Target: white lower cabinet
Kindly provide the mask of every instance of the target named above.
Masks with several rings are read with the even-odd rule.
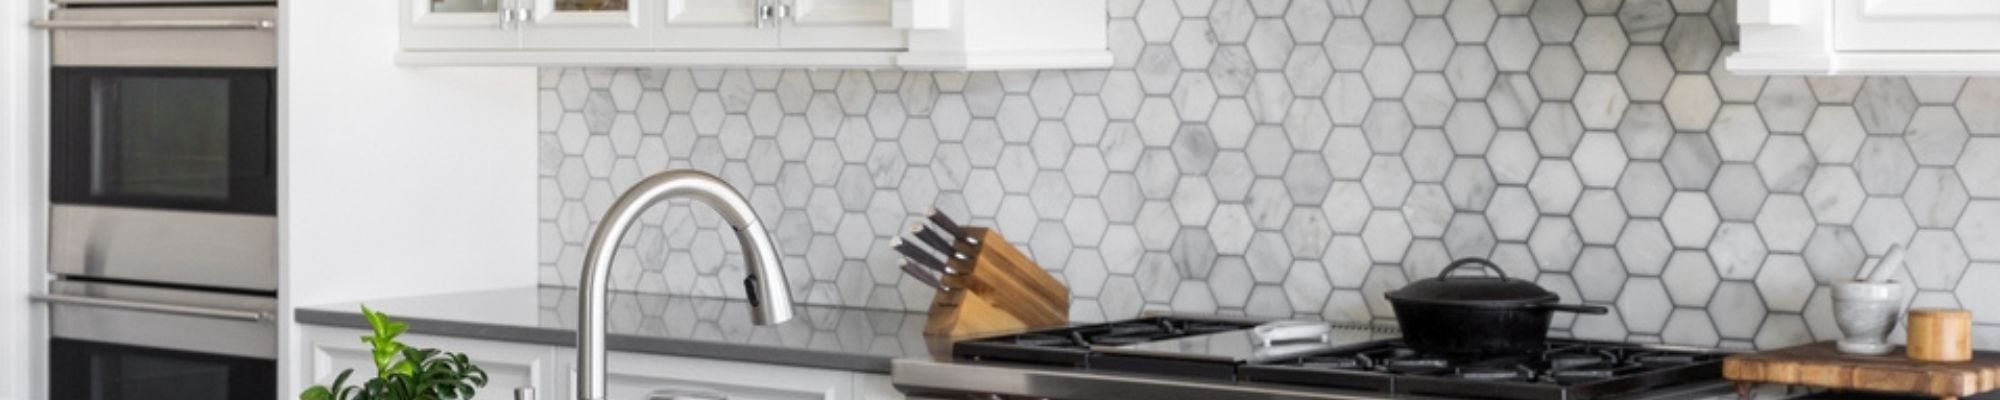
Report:
[[[405,334],[397,339],[408,345],[425,348],[436,348],[451,352],[463,353],[489,374],[489,383],[476,397],[484,399],[511,399],[514,388],[527,387],[535,388],[542,399],[561,399],[555,385],[554,372],[557,355],[550,346],[520,344],[412,334]],[[353,369],[349,382],[364,382],[376,373],[369,346],[359,338],[370,333],[362,330],[322,327],[306,327],[306,340],[310,348],[310,365],[314,384],[328,384],[344,370]]]
[[[855,392],[855,373],[841,371],[694,358],[625,353],[615,353],[609,357],[606,378],[607,392],[612,399],[739,400],[845,400],[861,398]],[[567,357],[558,362],[562,367],[565,392],[574,392],[574,357]],[[866,399],[882,399],[881,394]],[[569,354],[567,348],[559,351]]]
[[[889,399],[894,400],[906,398],[893,387],[891,378],[887,375],[867,374],[854,374],[855,389],[854,391],[856,400],[868,400]]]
[[[892,387],[888,376],[845,371],[697,358],[615,352],[608,357],[607,389],[612,400],[674,399],[679,400],[901,400],[905,398]],[[477,398],[510,400],[515,387],[534,387],[541,400],[573,399],[575,354],[573,348],[410,334],[405,334],[399,339],[409,345],[465,353],[491,375],[489,383]],[[366,331],[344,328],[305,326],[305,341],[310,348],[309,366],[315,384],[328,384],[345,368],[356,370],[350,380],[365,380],[374,370],[368,346],[359,339]]]

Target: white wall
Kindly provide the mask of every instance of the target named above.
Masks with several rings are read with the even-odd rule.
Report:
[[[22,220],[26,216],[20,209],[27,196],[23,178],[26,168],[22,160],[26,158],[25,131],[22,123],[21,98],[28,93],[19,76],[25,68],[25,52],[22,48],[25,27],[18,23],[29,2],[10,2],[0,5],[0,124],[0,168],[0,354],[20,355],[25,349],[28,304],[22,298],[28,285],[26,259],[23,255]],[[0,359],[0,399],[26,399],[26,357],[10,356]]]
[[[39,372],[45,358],[45,345],[39,345],[44,318],[27,300],[27,296],[42,286],[42,266],[38,242],[45,196],[39,196],[42,179],[41,111],[39,98],[42,94],[42,46],[36,42],[42,37],[29,28],[27,23],[40,9],[40,1],[19,1],[0,4],[0,356],[0,386],[0,399],[22,399],[41,398],[43,387]]]
[[[283,178],[280,197],[283,322],[293,319],[289,312],[295,306],[536,284],[536,72],[531,68],[481,69],[414,69],[394,66],[398,23],[397,1],[292,0],[281,3],[281,145]],[[300,363],[306,354],[294,325],[282,325],[281,388],[289,395],[311,383]]]

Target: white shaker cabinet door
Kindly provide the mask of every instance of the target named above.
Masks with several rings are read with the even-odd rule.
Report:
[[[854,400],[906,400],[905,396],[894,388],[891,378],[886,375],[863,373],[855,373]]]
[[[412,347],[439,349],[450,352],[465,354],[489,376],[488,384],[477,392],[477,398],[512,399],[514,389],[525,387],[535,388],[538,396],[546,400],[562,399],[555,384],[554,353],[551,346],[497,342],[410,334],[398,336],[398,340]],[[362,383],[376,375],[370,347],[359,339],[370,332],[345,328],[305,327],[310,347],[310,366],[313,384],[330,384],[343,370],[354,369],[347,382]]]
[[[661,399],[694,400],[850,400],[854,393],[853,372],[695,358],[614,352],[607,357],[606,384],[607,398],[615,400],[646,400]],[[576,383],[573,350],[559,349],[559,353],[573,355],[560,359],[565,393],[574,393]]]
[[[1988,0],[1801,0],[1806,1],[1834,1],[1833,29],[1836,49],[1840,51],[1991,51],[2000,50],[2000,12],[2000,1]]]
[[[520,43],[520,32],[502,26],[503,10],[514,4],[531,0],[402,0],[401,42],[404,48],[414,50],[477,49],[509,49],[518,47]]]
[[[519,0],[533,2],[530,14],[531,23],[522,32],[522,47],[528,49],[636,49],[650,46],[654,19],[657,14],[651,11],[661,2],[657,0]]]
[[[894,27],[894,0],[778,0],[790,5],[790,15],[783,30],[782,47],[797,49],[899,49],[908,47],[906,31]]]
[[[778,48],[779,28],[774,21],[766,21],[760,27],[759,6],[766,3],[756,0],[653,0],[662,5],[661,20],[654,34],[656,47],[668,49],[708,49],[765,50]]]

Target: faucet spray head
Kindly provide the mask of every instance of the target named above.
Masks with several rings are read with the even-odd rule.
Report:
[[[753,323],[759,325],[782,323],[794,317],[793,300],[788,285],[788,281],[779,258],[779,253],[761,222],[752,219],[747,226],[736,228],[744,251],[747,276],[744,280],[745,293],[751,308]]]

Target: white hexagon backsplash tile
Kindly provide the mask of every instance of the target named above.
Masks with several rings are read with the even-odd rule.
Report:
[[[1720,61],[1736,40],[1731,2],[1649,0],[1504,2],[1164,0],[1119,2],[1109,12],[1113,69],[992,73],[808,70],[556,68],[542,70],[539,232],[543,284],[572,285],[584,237],[616,192],[642,176],[671,168],[708,169],[741,186],[775,234],[806,301],[864,307],[923,308],[928,293],[900,272],[885,243],[934,207],[970,223],[999,227],[1072,289],[1077,320],[1119,319],[1147,310],[1359,321],[1393,319],[1381,295],[1455,257],[1490,256],[1514,274],[1586,302],[1616,306],[1614,314],[1559,320],[1568,334],[1585,338],[1768,348],[1834,337],[1825,282],[1844,277],[1899,244],[1911,248],[1909,279],[1929,305],[1962,305],[1981,315],[2000,315],[2000,301],[1971,283],[2000,279],[2000,138],[2000,79],[1947,77],[1759,77],[1730,75]],[[735,293],[724,282],[741,274],[715,214],[676,201],[646,215],[621,290],[714,295]],[[2000,337],[2000,319],[1981,317],[1981,337]]]

